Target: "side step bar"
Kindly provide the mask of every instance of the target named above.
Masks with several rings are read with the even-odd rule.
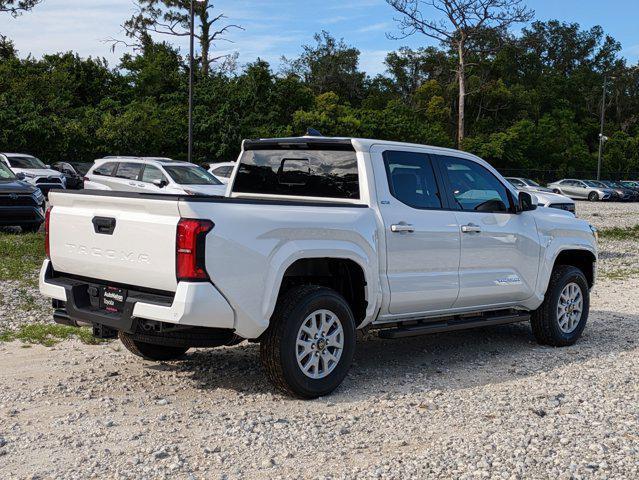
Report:
[[[396,339],[423,335],[427,334],[438,333],[469,329],[480,327],[515,323],[529,320],[531,315],[527,312],[510,312],[507,314],[490,315],[467,317],[456,316],[443,319],[427,320],[421,321],[415,324],[398,326],[397,328],[387,329],[383,329],[378,332],[379,337],[386,339]]]

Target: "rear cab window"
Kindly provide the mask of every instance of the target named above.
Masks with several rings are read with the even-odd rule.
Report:
[[[356,154],[351,144],[327,145],[318,144],[314,145],[298,143],[292,148],[280,147],[274,143],[258,145],[253,149],[244,150],[240,160],[241,164],[235,177],[233,188],[234,193],[299,197],[306,197],[356,200],[360,200],[360,190],[358,164]]]

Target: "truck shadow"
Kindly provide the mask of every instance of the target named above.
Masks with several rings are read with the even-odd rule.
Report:
[[[545,347],[537,344],[527,323],[481,328],[467,331],[430,335],[399,340],[382,340],[372,333],[358,340],[358,348],[352,369],[343,384],[330,398],[333,403],[346,403],[385,395],[434,390],[449,391],[490,384],[497,384],[553,370],[574,363],[582,363],[592,359],[635,349],[639,346],[639,316],[607,311],[592,311],[584,336],[576,345],[564,348]],[[259,362],[259,345],[243,344],[236,347],[193,351],[180,362],[158,365],[158,369],[177,370],[190,377],[197,388],[206,390],[217,389],[229,389],[244,394],[280,394],[266,379]]]

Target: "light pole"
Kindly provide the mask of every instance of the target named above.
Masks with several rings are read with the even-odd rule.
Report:
[[[604,75],[603,91],[602,98],[601,111],[600,122],[599,145],[598,159],[597,170],[597,180],[600,180],[602,159],[604,144],[608,139],[608,137],[604,136],[605,112],[605,107],[607,88],[607,83],[608,77]],[[614,80],[616,77],[609,77]]]
[[[190,18],[189,22],[190,32],[190,48],[189,71],[189,97],[188,104],[189,102],[188,111],[188,162],[192,163],[193,159],[193,102],[194,80],[194,60],[195,24],[195,0],[190,0]]]

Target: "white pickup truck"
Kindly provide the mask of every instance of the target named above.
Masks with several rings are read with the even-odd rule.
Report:
[[[245,141],[224,197],[180,196],[92,191],[52,193],[46,231],[47,256],[40,273],[40,292],[53,299],[55,321],[73,325],[92,325],[96,336],[111,338],[118,336],[130,351],[152,361],[178,358],[192,347],[212,347],[233,344],[245,339],[261,343],[261,358],[268,376],[278,388],[303,399],[330,394],[346,377],[356,349],[356,329],[376,329],[388,339],[530,320],[535,337],[543,344],[562,346],[574,344],[584,329],[589,311],[589,292],[594,283],[597,254],[595,229],[569,212],[536,206],[533,194],[517,191],[487,163],[468,153],[448,149],[383,141],[343,138],[303,137]]]

